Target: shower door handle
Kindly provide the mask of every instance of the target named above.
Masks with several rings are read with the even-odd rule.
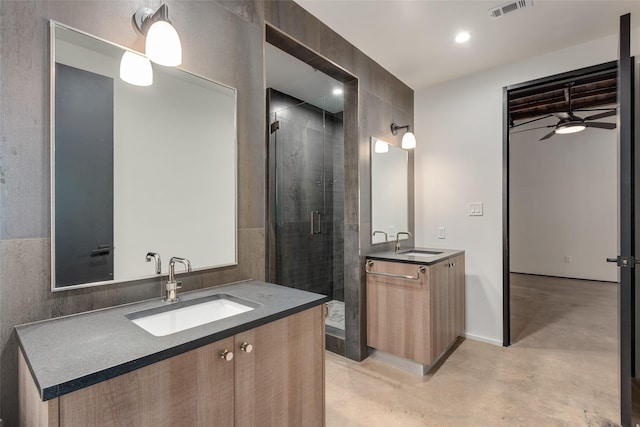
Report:
[[[322,233],[322,221],[321,212],[319,211],[312,211],[311,214],[311,234],[313,235]]]

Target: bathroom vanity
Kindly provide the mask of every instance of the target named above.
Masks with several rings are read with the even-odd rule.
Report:
[[[154,315],[167,312],[167,303],[158,299],[23,325],[16,327],[19,343],[20,426],[177,426],[247,426],[251,425],[294,426],[323,426],[324,419],[324,296],[257,281],[247,281],[180,294],[180,303],[186,308],[200,302],[221,299],[238,301],[250,307],[248,311],[163,336],[165,331],[151,333],[132,321],[147,313]]]
[[[417,363],[419,367],[417,371],[423,375],[445,354],[465,328],[465,267],[464,252],[456,250],[428,249],[415,248],[398,252],[384,252],[367,256],[366,264],[367,282],[367,343],[374,353],[394,356]]]

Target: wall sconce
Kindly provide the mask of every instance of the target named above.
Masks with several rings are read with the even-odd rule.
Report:
[[[406,133],[403,135],[402,142],[402,149],[412,149],[416,147],[416,139],[414,134],[410,130],[410,126],[408,125],[400,126],[392,122],[391,126],[391,130],[393,135],[397,135],[397,131],[400,129],[406,129]]]
[[[148,58],[140,54],[130,51],[125,51],[121,59],[120,66],[120,78],[127,83],[138,86],[150,86],[153,82],[153,72],[151,63]]]
[[[170,22],[168,15],[168,7],[164,4],[155,12],[147,7],[142,7],[137,10],[132,18],[136,28],[142,35],[146,37],[145,52],[147,57],[152,61],[158,64],[166,66],[179,66],[182,62],[182,51],[180,39],[177,32]]]

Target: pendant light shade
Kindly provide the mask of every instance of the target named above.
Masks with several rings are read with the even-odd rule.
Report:
[[[146,38],[145,53],[150,60],[160,65],[167,66],[179,66],[182,62],[182,51],[180,39],[178,34],[174,27],[169,22],[163,21],[156,21],[149,29]]]
[[[415,135],[411,132],[407,131],[403,136],[402,141],[402,148],[405,149],[412,149],[416,147],[416,140]]]
[[[153,72],[150,60],[149,59],[139,54],[129,51],[125,51],[121,59],[120,66],[120,78],[127,83],[138,86],[150,86],[153,82]]]

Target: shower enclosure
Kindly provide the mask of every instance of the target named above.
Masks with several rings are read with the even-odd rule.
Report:
[[[328,333],[344,337],[344,149],[342,96],[331,95],[305,102],[273,89],[267,89],[269,162],[269,190],[270,220],[268,260],[270,280],[278,284],[327,295],[331,298],[326,328]]]

